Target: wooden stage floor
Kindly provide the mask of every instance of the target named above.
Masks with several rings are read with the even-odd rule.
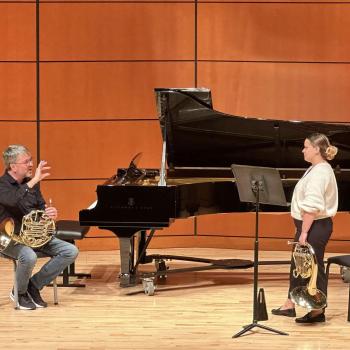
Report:
[[[216,349],[287,349],[316,350],[346,349],[350,340],[350,324],[347,320],[348,294],[348,285],[341,280],[338,266],[332,266],[330,279],[327,315],[326,324],[304,325],[296,324],[293,318],[271,316],[270,309],[280,305],[286,296],[288,281],[288,265],[270,266],[260,266],[259,287],[264,287],[269,319],[260,323],[288,333],[290,336],[280,336],[257,328],[252,332],[237,339],[230,338],[245,325],[252,322],[253,269],[232,271],[216,270],[169,275],[166,283],[158,284],[155,296],[145,296],[141,285],[131,288],[121,289],[117,283],[119,251],[98,252],[81,252],[77,261],[77,272],[92,272],[92,280],[80,281],[86,283],[86,288],[59,288],[59,305],[53,305],[53,293],[51,288],[45,288],[41,294],[49,303],[49,308],[32,311],[14,310],[8,296],[12,286],[12,263],[0,258],[0,343],[2,349],[138,349],[142,350],[153,349]],[[237,258],[252,259],[254,252],[223,249],[167,249],[166,254],[187,255],[211,258]],[[260,260],[288,260],[290,254],[286,252],[260,252]],[[168,264],[172,267],[187,267],[190,263],[173,261]],[[301,316],[306,312],[298,307],[296,315]],[[153,265],[140,267],[144,270],[153,270]],[[153,250],[155,254],[160,250]]]

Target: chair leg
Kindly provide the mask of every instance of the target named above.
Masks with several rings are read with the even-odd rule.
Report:
[[[58,294],[57,283],[57,279],[55,278],[52,282],[53,286],[54,296],[54,304],[57,305],[58,303]]]
[[[348,306],[348,314],[347,321],[350,322],[350,282],[349,285],[349,289]],[[326,274],[327,288],[328,286],[329,272],[331,263],[328,263],[327,266],[326,270]]]
[[[326,291],[328,288],[329,272],[331,263],[329,262],[327,263],[326,272]]]
[[[63,270],[62,274],[62,278],[63,282],[62,285],[64,286],[68,286],[69,284],[69,267],[67,267]]]
[[[84,288],[85,286],[85,284],[81,283],[70,283],[69,281],[69,277],[71,276],[69,272],[69,267],[70,266],[66,267],[60,275],[61,277],[62,275],[62,283],[58,283],[57,286],[58,287],[73,287]]]
[[[76,274],[72,275],[70,272],[70,266],[69,266],[63,271],[62,276],[62,284],[58,284],[59,287],[73,287],[84,288],[85,286],[85,284],[81,283],[72,283],[69,281],[69,277],[71,276],[75,277],[79,277],[78,274]]]
[[[73,277],[84,278],[91,278],[91,274],[89,273],[76,273],[75,270],[75,262],[73,262],[68,268],[69,272],[69,276]]]
[[[18,286],[17,282],[16,273],[17,265],[16,260],[12,260],[13,262],[14,281],[13,291],[14,297],[13,304],[14,302],[14,307],[15,309],[19,309],[18,296]]]
[[[85,287],[85,284],[81,283],[70,283],[69,281],[69,277],[86,278],[91,278],[91,274],[87,273],[76,273],[75,270],[75,261],[68,266],[64,269],[60,276],[62,276],[62,283],[57,285],[59,286],[57,287]],[[75,245],[75,241],[71,241],[69,242]]]

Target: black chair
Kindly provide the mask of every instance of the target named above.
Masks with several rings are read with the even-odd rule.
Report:
[[[14,281],[13,285],[14,295],[14,301],[13,299],[15,309],[19,309],[18,302],[18,288],[16,276],[17,263],[16,259],[13,258],[6,255],[2,253],[0,253],[0,257],[6,259],[13,262],[13,275]],[[58,300],[57,283],[55,278],[52,283],[54,294],[54,304],[56,305],[58,304]],[[38,258],[42,258],[47,257],[46,255],[39,252],[37,252],[37,254]]]
[[[337,264],[337,265],[346,267],[350,268],[350,255],[343,255],[339,256],[335,256],[328,258],[327,262],[326,273],[327,284],[328,284],[329,272],[331,264]],[[349,285],[349,289],[348,308],[348,316],[347,321],[350,322],[350,282]]]
[[[75,240],[79,240],[83,239],[89,230],[89,227],[80,226],[79,221],[69,220],[59,220],[56,224],[56,237],[65,241],[75,244]],[[63,279],[61,284],[58,284],[59,287],[85,287],[85,284],[77,283],[69,283],[69,277],[84,278],[91,278],[91,274],[83,273],[75,273],[75,262],[74,262],[70,265],[63,271],[62,276]]]

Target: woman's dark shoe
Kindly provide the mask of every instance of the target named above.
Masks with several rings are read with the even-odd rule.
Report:
[[[325,316],[324,312],[315,316],[312,316],[312,312],[310,312],[308,313],[302,317],[298,318],[295,319],[295,322],[300,323],[310,323],[325,322]]]
[[[271,311],[273,315],[283,316],[290,317],[296,317],[296,315],[295,308],[283,309],[280,308],[276,309],[272,309]]]

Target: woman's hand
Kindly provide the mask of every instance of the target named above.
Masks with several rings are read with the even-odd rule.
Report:
[[[308,233],[312,225],[316,215],[316,213],[312,213],[304,212],[303,216],[303,220],[301,230],[301,234],[299,238],[299,243],[301,244],[305,244],[307,240]]]
[[[299,243],[301,244],[305,244],[307,241],[307,237],[308,233],[306,232],[302,232],[299,238]]]

